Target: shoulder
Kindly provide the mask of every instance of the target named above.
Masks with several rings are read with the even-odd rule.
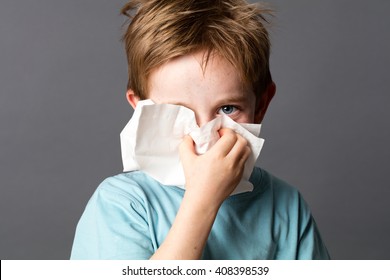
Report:
[[[152,178],[143,172],[139,171],[133,171],[119,174],[109,177],[102,181],[96,190],[96,193],[107,195],[119,195],[130,198],[138,197],[138,198],[155,194],[157,195],[162,192],[167,191],[162,184]],[[174,186],[168,186],[170,191],[175,188]]]
[[[148,177],[138,172],[132,172],[128,174],[125,173],[110,177],[104,180],[98,187],[90,199],[77,225],[71,256],[72,259],[146,259],[153,253],[153,247],[150,240],[146,238],[149,228],[147,220],[149,210],[147,194],[142,186],[149,186]]]
[[[133,171],[131,172],[123,173],[106,178],[98,187],[91,198],[88,204],[94,204],[102,208],[107,208],[114,205],[126,207],[131,206],[131,207],[143,210],[140,212],[147,212],[150,207],[155,208],[159,205],[163,204],[168,200],[179,202],[183,194],[183,190],[175,186],[171,186],[163,185],[146,174],[141,171]]]
[[[103,180],[96,189],[90,200],[88,204],[97,203],[101,205],[114,202],[119,203],[121,202],[126,203],[130,200],[133,200],[141,197],[145,195],[142,186],[149,184],[148,183],[147,178],[142,176],[144,174],[135,174],[137,172],[130,172],[134,174],[123,173],[113,176],[111,176]]]
[[[311,215],[310,209],[300,192],[296,187],[277,177],[265,170],[256,166],[252,175],[254,178],[254,191],[259,199],[277,214],[282,220],[299,220],[301,221],[310,219]],[[295,217],[294,219],[290,218]]]
[[[275,176],[269,172],[259,167],[255,167],[251,176],[250,180],[254,186],[254,193],[265,193],[267,192],[282,198],[290,198],[294,197],[296,198],[300,197],[300,193],[296,187],[279,178]]]
[[[167,202],[172,201],[179,203],[180,199],[180,191],[171,186],[164,186],[142,172],[136,171],[120,174],[106,178],[97,188],[87,204],[77,226],[71,255],[71,259],[148,259],[157,248],[158,240],[157,229],[166,229],[170,223],[164,220],[175,216],[176,209]],[[174,197],[175,193],[178,198]]]
[[[329,255],[325,246],[322,240],[315,221],[308,205],[297,188],[271,174],[263,169],[255,168],[253,175],[257,180],[257,192],[262,194],[258,196],[263,206],[265,205],[267,210],[273,213],[268,214],[274,218],[272,224],[275,235],[279,237],[279,249],[277,258],[286,259],[294,258],[301,259],[328,259]],[[296,244],[294,252],[292,244]]]
[[[142,188],[142,186],[153,184],[155,181],[144,173],[139,171],[131,171],[133,172],[121,173],[104,179],[98,187],[98,190],[108,190],[116,192],[128,193],[129,189],[138,188]]]

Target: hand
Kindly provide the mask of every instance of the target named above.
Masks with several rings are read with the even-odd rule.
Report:
[[[191,201],[198,207],[212,207],[216,210],[218,210],[223,201],[231,194],[241,180],[245,164],[250,154],[250,149],[245,138],[230,129],[224,128],[219,131],[221,137],[213,147],[203,155],[197,155],[195,151],[194,142],[190,136],[185,136],[180,147],[180,156],[183,166],[186,182],[186,196],[190,196]]]
[[[200,259],[205,245],[220,206],[224,200],[228,197],[238,184],[242,176],[245,163],[250,154],[250,150],[245,139],[230,129],[221,129],[219,132],[221,137],[213,147],[203,155],[196,155],[193,141],[190,136],[186,136],[180,146],[180,155],[184,170],[186,181],[186,191],[176,217],[168,234],[164,241],[152,257],[150,259]]]

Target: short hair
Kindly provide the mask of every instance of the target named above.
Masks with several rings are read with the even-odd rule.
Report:
[[[216,53],[231,63],[237,70],[244,86],[253,91],[257,97],[261,95],[272,81],[269,66],[270,44],[269,35],[265,27],[268,22],[267,16],[272,14],[271,10],[262,6],[248,3],[244,0],[131,0],[122,8],[121,13],[131,19],[123,35],[128,64],[128,81],[127,88],[133,90],[135,95],[142,99],[146,99],[148,90],[148,78],[152,70],[162,65],[171,59],[205,49],[206,53],[202,67],[207,67],[207,62],[211,53]]]

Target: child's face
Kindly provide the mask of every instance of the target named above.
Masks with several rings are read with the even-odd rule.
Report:
[[[228,116],[238,123],[259,123],[263,115],[258,108],[258,102],[254,93],[245,89],[236,70],[229,62],[217,55],[212,55],[206,67],[204,73],[201,66],[204,52],[199,52],[176,58],[172,60],[151,72],[149,79],[149,87],[148,98],[152,100],[156,103],[165,103],[181,105],[186,107],[194,111],[198,125],[201,126],[215,118],[216,116],[224,114]],[[132,102],[133,108],[137,102]]]

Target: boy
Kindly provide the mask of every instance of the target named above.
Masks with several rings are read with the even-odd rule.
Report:
[[[247,140],[230,129],[224,128],[219,130],[220,138],[204,155],[197,155],[192,138],[186,135],[180,147],[180,157],[185,177],[185,191],[174,186],[163,185],[141,171],[129,172],[106,179],[99,187],[89,202],[77,228],[71,259],[291,259],[325,259],[329,257],[309,210],[299,193],[293,188],[258,167],[254,168],[250,180],[254,187],[252,191],[230,196],[241,179],[245,163],[250,153]],[[129,71],[127,98],[132,107],[136,108],[138,100],[149,99],[158,104],[164,103],[182,105],[194,111],[197,123],[200,127],[220,115],[226,115],[238,123],[260,123],[276,90],[269,69],[270,44],[267,32],[264,27],[266,10],[248,4],[242,0],[133,0],[124,6],[122,13],[128,16],[130,11],[138,9],[124,35]]]

